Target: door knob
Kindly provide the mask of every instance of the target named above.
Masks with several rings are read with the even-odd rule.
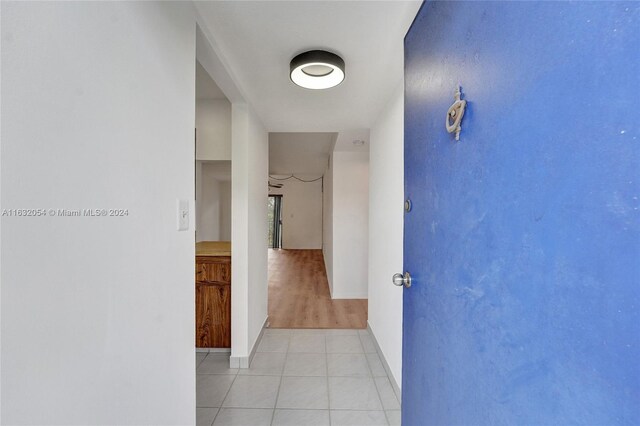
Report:
[[[405,271],[404,275],[400,273],[398,273],[394,274],[392,280],[394,285],[399,286],[403,286],[403,285],[408,288],[411,287],[411,283],[412,279],[410,273]]]

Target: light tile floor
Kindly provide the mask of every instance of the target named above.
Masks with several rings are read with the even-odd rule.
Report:
[[[229,369],[229,354],[196,353],[197,377],[197,424],[204,426],[270,426],[355,426],[400,425],[400,405],[370,336],[367,330],[355,330],[267,329],[258,345],[257,351],[249,369]]]

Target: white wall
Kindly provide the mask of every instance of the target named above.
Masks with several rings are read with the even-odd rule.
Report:
[[[224,178],[224,166],[218,162],[214,163],[203,163],[199,161],[196,164],[196,221],[197,225],[196,230],[196,241],[229,241],[231,232],[231,186],[229,181]]]
[[[109,208],[128,209],[128,217],[2,217],[1,424],[195,424],[194,297],[194,233],[176,231],[176,199],[194,200],[195,23],[190,4],[168,2],[112,2],[48,3],[2,2],[2,108],[1,208],[68,209]]]
[[[202,161],[195,161],[195,203],[196,231],[196,241],[198,241],[198,234],[201,227],[201,222],[200,205],[202,198]]]
[[[369,324],[389,365],[397,384],[402,385],[402,334],[403,290],[391,283],[392,274],[403,271],[403,223],[404,171],[402,167],[390,167],[389,165],[404,165],[403,144],[403,84],[397,88],[371,130],[370,155],[369,245]]]
[[[260,121],[248,105],[239,103],[232,103],[232,210],[233,214],[232,233],[232,274],[233,278],[232,303],[232,342],[231,365],[245,367],[253,347],[267,316],[267,219],[268,135]]]
[[[219,181],[220,205],[221,205],[220,214],[220,230],[219,237],[221,241],[231,241],[231,234],[232,212],[231,208],[232,204],[231,181]]]
[[[220,214],[221,210],[220,195],[220,182],[214,177],[212,177],[207,164],[203,164],[201,176],[201,192],[200,197],[197,201],[196,216],[197,227],[196,228],[196,241],[220,241]]]
[[[269,191],[269,195],[282,195],[283,249],[322,249],[322,222],[323,208],[322,179],[314,182],[302,182],[292,178],[284,181],[277,181],[271,178],[271,181],[281,183],[284,187],[277,189],[272,187]],[[299,178],[310,181],[323,177],[320,175],[311,175],[295,174]],[[276,177],[287,177],[282,175],[272,175]]]
[[[323,254],[330,292],[333,295],[333,154],[330,155],[329,162],[329,166],[324,175],[323,186]]]
[[[231,228],[232,254],[232,342],[231,364],[246,367],[251,350],[267,317],[267,209],[268,149],[268,135],[261,122],[246,101],[231,68],[207,28],[200,25],[196,31],[196,47],[198,60],[231,102],[231,163],[232,167],[231,190],[232,219]],[[202,17],[197,15],[198,22],[204,24]]]
[[[369,161],[368,152],[352,152],[334,151],[332,157],[333,176],[332,201],[332,250],[333,254],[332,269],[332,297],[337,299],[360,298],[367,298],[368,292],[368,249]]]
[[[266,249],[268,237],[267,208],[268,200],[268,133],[253,110],[249,108],[248,122],[249,126],[249,176],[249,219],[248,223],[249,229],[249,305],[249,350],[253,349],[260,332],[267,318],[268,282],[268,253]]]
[[[197,160],[231,160],[231,105],[229,101],[225,99],[198,99],[196,102],[196,129],[197,133],[196,156]]]

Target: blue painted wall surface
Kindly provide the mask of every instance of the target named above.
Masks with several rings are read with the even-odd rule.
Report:
[[[415,278],[414,287],[404,290],[403,425],[451,424],[640,425],[640,2],[429,2],[424,5],[405,40],[406,94],[405,130],[406,194],[413,200],[413,211],[405,216],[405,265]],[[445,131],[444,120],[458,82],[468,103],[459,143]]]

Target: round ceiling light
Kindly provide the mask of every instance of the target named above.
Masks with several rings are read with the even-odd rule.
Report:
[[[345,74],[345,64],[342,58],[335,54],[321,50],[312,50],[300,54],[294,57],[290,63],[290,77],[293,82],[299,86],[310,89],[327,89],[338,85],[344,80]]]

